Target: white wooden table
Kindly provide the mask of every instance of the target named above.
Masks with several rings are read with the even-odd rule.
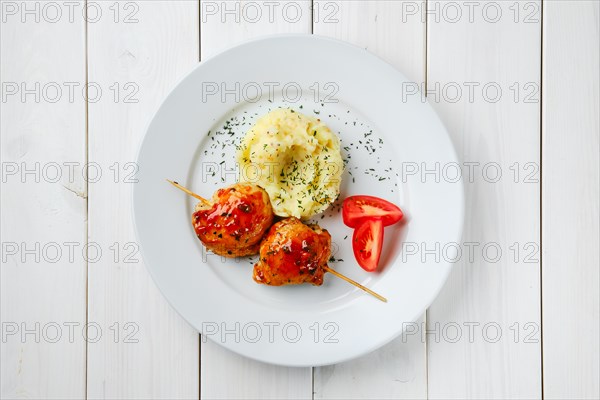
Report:
[[[2,256],[1,279],[1,398],[133,398],[371,399],[394,398],[599,398],[599,141],[600,7],[597,1],[523,0],[439,2],[435,0],[351,1],[310,0],[248,1],[15,1],[1,0],[1,226]],[[203,340],[166,302],[145,270],[131,227],[130,193],[135,181],[135,152],[148,120],[174,84],[200,61],[250,37],[287,32],[310,33],[338,38],[365,48],[400,69],[423,90],[447,126],[462,163],[466,192],[466,215],[462,254],[441,294],[410,332],[367,356],[344,364],[315,368],[286,368],[256,363]]]

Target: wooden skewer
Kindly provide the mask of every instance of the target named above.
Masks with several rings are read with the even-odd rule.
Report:
[[[386,298],[373,291],[366,287],[351,279],[334,270],[327,266],[325,266],[324,269],[325,271],[329,272],[335,276],[349,283],[370,294],[378,299],[383,302],[387,302]]]
[[[173,185],[174,186],[183,191],[189,195],[199,200],[205,204],[207,205],[211,205],[211,202],[186,188],[182,186],[177,182],[172,181],[167,179],[167,181]]]
[[[378,299],[383,302],[387,302],[386,298],[373,291],[368,288],[349,278],[327,266],[323,266],[324,270],[345,281],[370,294]],[[207,200],[186,188],[182,186],[178,183],[167,179],[167,181],[182,191],[208,205],[212,204]]]

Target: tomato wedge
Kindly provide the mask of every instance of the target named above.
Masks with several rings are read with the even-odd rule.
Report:
[[[384,227],[382,219],[375,219],[364,219],[354,231],[352,241],[354,256],[361,267],[366,271],[371,272],[376,270],[379,262],[383,243],[384,233]]]
[[[343,221],[346,225],[353,228],[358,226],[365,219],[379,218],[383,222],[383,226],[388,226],[396,223],[403,218],[403,213],[400,208],[386,200],[372,196],[361,195],[347,197],[343,203],[343,207],[342,211]]]

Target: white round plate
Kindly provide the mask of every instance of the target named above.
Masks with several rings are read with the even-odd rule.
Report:
[[[206,337],[238,353],[260,361],[289,366],[312,366],[336,363],[365,354],[391,341],[410,323],[419,318],[443,286],[451,267],[444,257],[428,256],[422,250],[460,241],[464,207],[462,182],[423,174],[421,170],[459,164],[447,132],[431,107],[418,95],[402,95],[408,81],[399,71],[362,49],[339,41],[308,35],[284,35],[255,40],[233,48],[201,63],[172,90],[150,123],[138,153],[139,179],[133,194],[133,214],[144,261],[156,283],[173,307]],[[173,179],[207,198],[218,188],[235,182],[241,173],[235,163],[235,146],[255,120],[275,107],[287,107],[320,118],[341,138],[345,165],[340,200],[352,194],[367,194],[385,198],[400,206],[406,214],[405,222],[386,228],[380,273],[363,272],[354,259],[351,246],[352,230],[343,225],[338,203],[313,219],[332,233],[333,260],[329,266],[388,298],[386,304],[328,273],[321,288],[310,285],[271,287],[257,284],[252,280],[253,258],[228,259],[206,252],[196,237],[190,220],[195,200],[169,185],[164,179]]]

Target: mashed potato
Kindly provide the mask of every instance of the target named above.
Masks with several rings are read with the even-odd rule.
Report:
[[[241,143],[238,153],[241,181],[251,182],[264,188],[269,194],[275,215],[285,217],[292,216],[305,219],[323,211],[338,197],[343,169],[339,138],[325,125],[318,119],[298,113],[291,109],[276,109],[261,117],[257,122],[246,134]]]

